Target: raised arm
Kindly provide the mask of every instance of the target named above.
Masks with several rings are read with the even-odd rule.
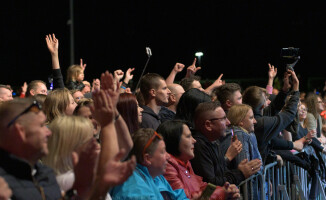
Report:
[[[166,83],[167,85],[175,83],[174,82],[175,78],[177,74],[178,73],[182,71],[184,69],[185,65],[181,63],[176,63],[170,74],[166,79]]]
[[[205,89],[205,92],[210,95],[211,95],[212,91],[216,88],[222,85],[223,83],[223,81],[221,79],[223,75],[222,73],[218,78],[218,79],[215,80],[213,84],[212,84],[208,87]]]
[[[277,68],[275,67],[269,63],[268,64],[269,69],[268,74],[268,82],[266,88],[267,92],[270,94],[272,94],[273,86],[274,78],[276,77],[277,73]]]
[[[198,59],[194,58],[194,60],[192,64],[193,65],[190,65],[187,69],[186,79],[187,78],[193,76],[194,76],[197,71],[201,69],[201,67],[196,67],[196,60]]]
[[[58,51],[59,45],[59,41],[55,36],[55,34],[48,34],[50,35],[46,35],[46,43],[49,51],[51,55],[53,76],[53,81],[54,89],[59,88],[64,88],[64,83],[63,78],[60,67],[59,60]]]
[[[122,148],[126,150],[126,155],[124,155],[124,159],[127,156],[133,145],[133,144],[129,130],[124,120],[120,115],[116,107],[117,103],[119,99],[119,93],[117,89],[116,91],[114,85],[114,81],[111,75],[107,72],[105,74],[101,76],[101,89],[108,91],[109,96],[111,97],[115,114],[115,123],[114,123],[117,134],[117,138],[119,147],[119,149],[123,149]]]

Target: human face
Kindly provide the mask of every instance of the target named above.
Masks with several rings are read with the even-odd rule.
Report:
[[[69,101],[70,101],[65,111],[65,114],[69,116],[73,115],[73,113],[77,105],[74,99],[70,93],[69,96]]]
[[[210,140],[213,141],[220,138],[225,137],[226,131],[227,126],[230,125],[230,121],[228,120],[224,111],[221,106],[215,109],[215,110],[212,114],[208,120],[210,123],[210,130],[213,134],[209,137],[211,137]]]
[[[263,93],[264,102],[264,106],[265,108],[270,105],[271,102],[267,96],[267,94],[265,93]]]
[[[84,72],[83,71],[77,75],[76,80],[78,82],[82,82],[84,79]]]
[[[78,116],[81,116],[86,118],[90,120],[91,120],[94,130],[93,133],[96,134],[98,133],[98,130],[100,127],[97,121],[93,118],[90,108],[87,106],[82,106],[78,111]]]
[[[37,86],[35,90],[34,91],[34,95],[38,94],[42,94],[47,95],[47,89],[45,85],[46,84],[41,83],[37,83]]]
[[[84,98],[84,96],[82,92],[78,91],[76,91],[73,95],[73,97],[76,103],[78,103],[78,101]]]
[[[84,94],[88,93],[92,90],[90,90],[90,85],[84,83],[85,87],[83,88],[81,92]]]
[[[187,125],[183,125],[183,132],[180,139],[179,146],[180,156],[178,156],[179,159],[185,162],[194,158],[194,145],[196,142],[196,141],[192,136],[191,132],[188,126]]]
[[[318,106],[317,104],[317,109],[319,113],[323,111],[324,109],[324,104],[321,98],[319,97],[317,97],[318,103],[317,101]]]
[[[204,92],[204,88],[203,90],[201,83],[197,80],[194,80],[192,83],[192,88],[194,88],[199,89],[199,90]]]
[[[142,116],[143,108],[140,107],[138,102],[136,99],[137,104],[137,108],[138,118],[138,122],[141,123],[142,121]]]
[[[48,149],[48,138],[51,134],[51,132],[47,127],[45,124],[46,118],[46,117],[42,111],[41,111],[37,113],[29,113],[25,117],[27,123],[23,124],[25,132],[25,139],[24,143],[26,146],[26,152],[24,152],[30,155],[35,161],[48,154],[49,150]]]
[[[231,99],[232,105],[234,105],[242,104],[242,95],[239,90],[235,92],[234,92],[232,100]]]
[[[156,98],[155,96],[158,105],[160,106],[168,103],[169,96],[171,93],[171,92],[167,87],[166,82],[164,80],[160,79],[159,82],[160,80],[160,84],[158,88],[158,89],[155,90],[156,94]]]
[[[305,105],[306,104],[300,104],[298,107],[299,119],[300,121],[304,121],[306,119],[307,113],[307,109]]]
[[[250,133],[254,132],[254,126],[257,122],[254,117],[252,109],[250,109],[247,113],[244,119],[240,122],[240,126],[246,130]]]
[[[166,170],[167,160],[169,156],[167,155],[165,144],[163,140],[161,140],[157,143],[157,147],[154,152],[150,155],[149,156],[150,165],[148,167],[149,172],[153,178],[159,175],[160,175],[164,174]]]
[[[0,102],[3,101],[8,101],[13,99],[12,94],[10,90],[6,88],[0,88]]]

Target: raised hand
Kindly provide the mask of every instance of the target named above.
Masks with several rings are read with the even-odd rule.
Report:
[[[262,164],[261,160],[257,159],[252,160],[249,162],[248,163],[248,159],[244,159],[239,163],[238,168],[243,174],[246,177],[244,178],[249,178],[251,175],[255,174],[259,171]]]
[[[90,107],[91,109],[92,114],[95,120],[99,122],[102,128],[103,127],[113,122],[115,114],[115,106],[113,106],[111,97],[109,95],[107,91],[101,90],[99,91],[97,91],[93,92],[92,97],[94,101],[94,104]]]
[[[110,96],[112,99],[112,103],[115,108],[117,104],[119,99],[119,91],[116,89],[121,87],[119,82],[115,83],[114,79],[112,74],[107,71],[104,73],[102,73],[101,78],[101,89],[105,90]]]
[[[187,68],[187,72],[186,77],[189,77],[194,76],[197,71],[201,69],[201,67],[196,67],[196,60],[197,60],[195,57],[193,62],[192,65],[191,65]]]
[[[99,79],[93,79],[92,87],[92,91],[97,91],[95,90],[99,91],[101,87],[100,88],[101,84]]]
[[[73,188],[77,189],[79,195],[83,196],[87,196],[87,194],[91,188],[94,178],[94,169],[95,169],[99,153],[99,146],[94,137],[88,141],[88,142],[72,153],[72,159],[74,167],[75,180]]]
[[[130,68],[126,71],[124,81],[127,85],[132,78],[133,80],[133,75],[131,73],[136,69],[134,68]]]
[[[22,92],[21,93],[25,94],[27,90],[27,86],[28,86],[26,82],[24,82],[23,86],[21,88]]]
[[[85,71],[86,65],[87,64],[83,64],[83,59],[81,57],[80,61],[80,65],[83,69],[83,71]]]
[[[274,80],[275,76],[276,78],[277,72],[277,68],[272,65],[269,63],[268,64],[269,68],[268,75],[269,78]]]
[[[114,78],[116,82],[119,82],[123,77],[124,76],[124,72],[122,70],[118,69],[119,70],[115,70],[114,73]]]
[[[176,63],[173,69],[173,71],[176,71],[174,72],[178,73],[180,72],[184,69],[185,65],[181,63]]]
[[[52,37],[51,34],[48,35],[46,35],[46,41],[48,49],[52,55],[54,54],[58,54],[59,43],[58,39],[55,36],[55,34],[52,34]]]
[[[136,160],[135,156],[131,156],[133,157],[128,161],[122,162],[120,161],[125,153],[125,149],[121,149],[121,151],[117,154],[113,160],[108,161],[107,165],[105,169],[106,169],[103,175],[103,182],[110,185],[111,186],[115,186],[121,184],[128,179],[128,178],[133,172],[136,166]]]

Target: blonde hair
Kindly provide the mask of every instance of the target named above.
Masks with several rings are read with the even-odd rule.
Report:
[[[44,107],[43,109],[47,118],[47,122],[51,122],[55,118],[59,116],[64,115],[66,109],[70,103],[69,95],[71,95],[69,90],[65,88],[61,89],[57,89],[48,94],[44,102]]]
[[[231,125],[235,126],[239,126],[240,122],[244,119],[249,111],[250,110],[252,109],[251,106],[244,104],[240,104],[236,105],[233,105],[230,109],[227,114],[227,117],[230,122]]]
[[[77,116],[63,116],[57,118],[49,124],[49,128],[52,132],[52,134],[49,138],[48,145],[49,150],[49,154],[41,160],[45,163],[45,164],[53,168],[57,175],[61,174],[73,169],[73,166],[71,156],[72,152],[76,150],[84,144],[93,137],[93,127],[89,119]]]
[[[79,74],[83,73],[83,68],[79,65],[71,65],[67,70],[67,77],[66,81],[67,85],[70,81],[74,81],[75,82]]]

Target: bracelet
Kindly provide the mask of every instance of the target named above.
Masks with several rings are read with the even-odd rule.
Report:
[[[128,87],[128,84],[123,81],[122,80],[122,85],[120,86]]]
[[[121,88],[126,90],[126,87],[122,85],[121,85],[120,89]]]

